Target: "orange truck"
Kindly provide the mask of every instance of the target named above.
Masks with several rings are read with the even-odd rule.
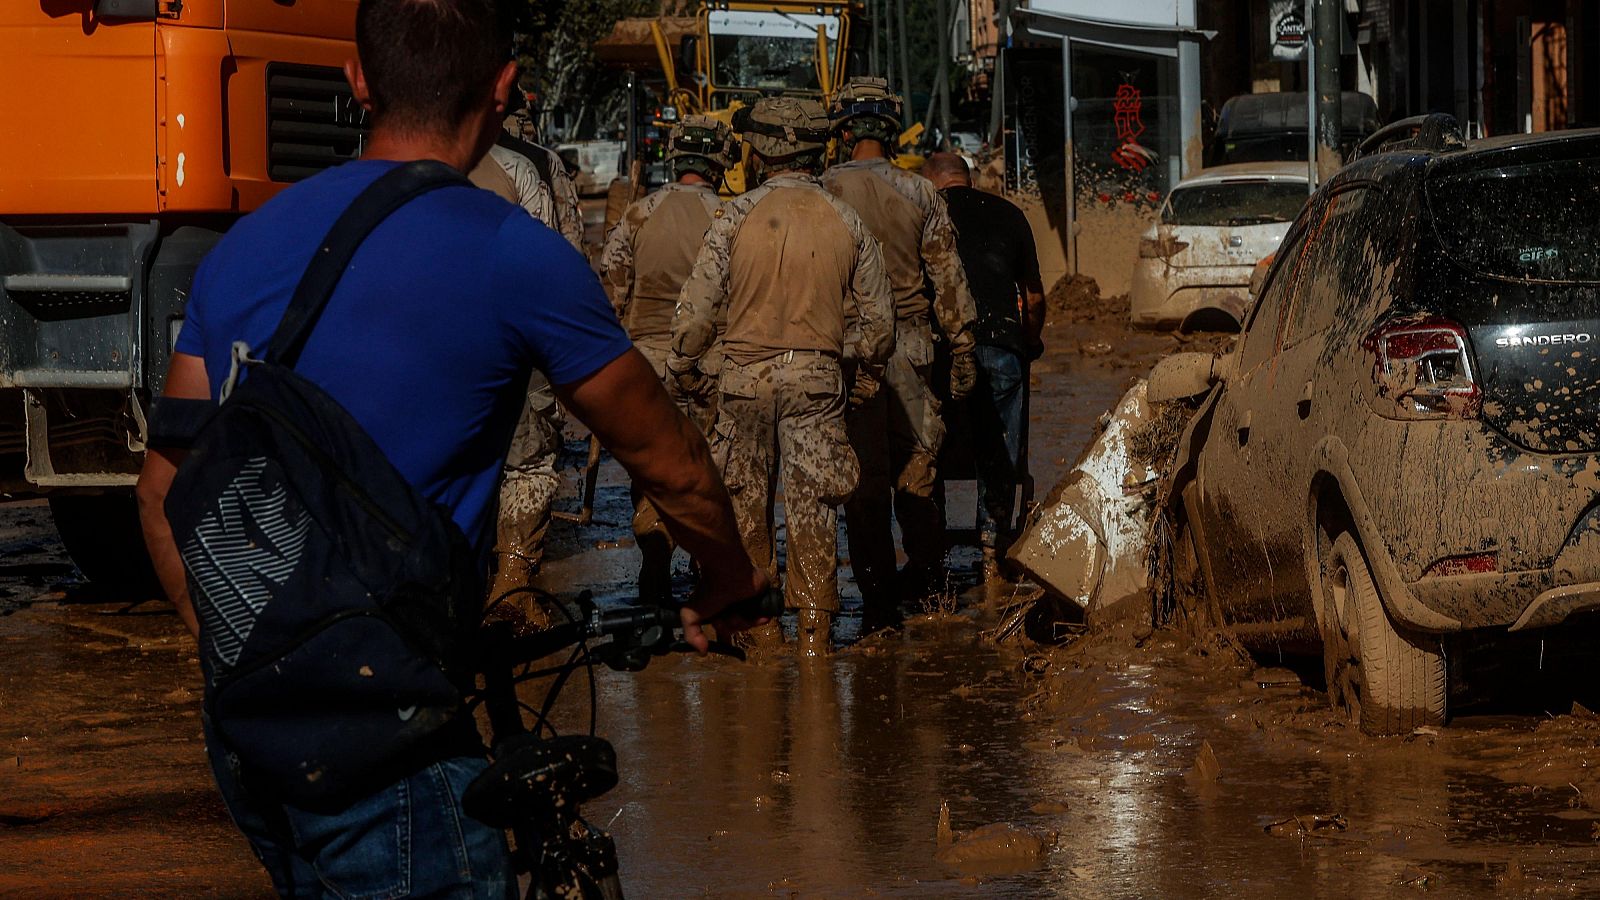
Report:
[[[353,48],[356,0],[6,0],[0,4],[0,82],[8,134],[0,144],[0,496],[15,499],[46,497],[67,550],[89,580],[145,589],[154,585],[140,538],[131,490],[145,449],[148,402],[162,385],[196,265],[234,220],[267,201],[286,185],[359,155],[367,126],[341,71]]]

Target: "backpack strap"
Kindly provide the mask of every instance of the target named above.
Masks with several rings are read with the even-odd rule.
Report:
[[[443,163],[431,160],[418,160],[399,166],[379,178],[364,190],[339,217],[319,246],[298,285],[285,313],[267,346],[262,360],[292,368],[357,250],[371,232],[391,214],[419,195],[442,187],[471,185],[463,175]]]

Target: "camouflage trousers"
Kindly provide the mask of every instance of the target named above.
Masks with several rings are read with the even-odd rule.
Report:
[[[787,530],[785,598],[789,608],[835,611],[839,608],[837,577],[837,507],[856,487],[859,469],[844,428],[845,395],[839,363],[818,353],[794,352],[749,366],[726,361],[720,377],[721,406],[713,438],[713,454],[724,461],[724,474],[745,549],[777,584],[777,556],[774,529],[774,500],[780,480],[783,488]]]
[[[649,602],[658,602],[670,599],[671,561],[676,545],[652,503],[635,487],[629,487],[634,509],[631,526],[642,557],[638,586],[641,598]],[[678,402],[679,409],[709,438],[714,423],[717,407],[714,395],[704,404],[687,401]],[[665,382],[668,378],[666,362],[672,351],[664,338],[661,342],[638,342],[635,346],[651,365],[658,377]],[[713,350],[702,362],[703,370],[714,379],[721,367],[720,354]]]
[[[945,551],[943,512],[934,494],[937,478],[936,462],[946,431],[930,381],[933,359],[932,335],[928,323],[897,323],[896,349],[885,368],[884,383],[876,396],[847,413],[846,421],[850,442],[860,461],[860,487],[845,505],[848,544],[853,572],[863,596],[865,611],[874,614],[891,610],[895,603],[891,588],[896,566],[890,511],[899,522],[909,564],[931,573],[942,565]]]
[[[554,497],[560,485],[556,464],[561,441],[562,416],[549,383],[542,373],[535,372],[530,381],[524,409],[507,454],[499,496],[495,548],[496,572],[489,599],[492,603],[524,587],[541,560]]]

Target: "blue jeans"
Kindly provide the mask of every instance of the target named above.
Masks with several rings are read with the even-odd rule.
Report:
[[[978,373],[977,384],[968,400],[977,480],[979,489],[979,519],[980,545],[985,548],[997,548],[1000,527],[1011,528],[1016,489],[1021,480],[1020,469],[1024,390],[1027,367],[1021,356],[1010,350],[994,346],[980,345],[974,349]]]
[[[271,876],[278,894],[288,899],[391,900],[398,898],[439,898],[443,900],[507,900],[514,897],[515,883],[504,833],[468,817],[459,805],[463,790],[487,765],[482,758],[457,757],[432,764],[332,815],[319,815],[278,803],[264,803],[244,790],[237,775],[237,760],[220,748],[207,729],[207,745],[214,776],[232,817]]]

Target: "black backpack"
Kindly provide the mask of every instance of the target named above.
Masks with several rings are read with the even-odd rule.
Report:
[[[245,780],[291,804],[314,810],[341,808],[447,753],[443,736],[475,735],[461,698],[472,680],[467,654],[481,614],[484,586],[478,557],[446,510],[427,501],[405,480],[361,426],[328,394],[293,370],[299,354],[361,241],[389,214],[425,191],[469,182],[441,162],[405,164],[379,178],[342,214],[319,247],[261,359],[236,346],[241,378],[220,403],[161,400],[152,416],[152,445],[191,447],[173,482],[165,506],[200,623],[206,713],[225,750],[237,756]]]

